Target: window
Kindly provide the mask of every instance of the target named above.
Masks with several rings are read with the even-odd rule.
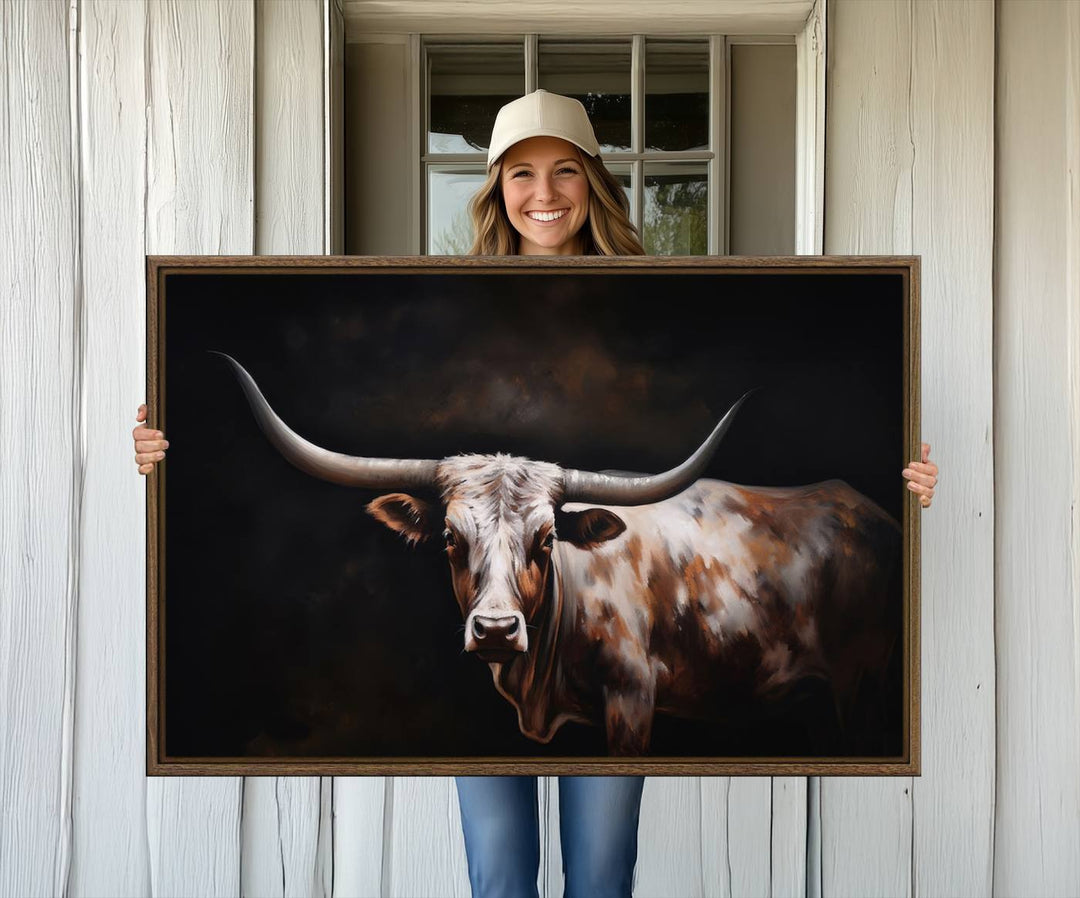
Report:
[[[795,252],[797,232],[804,252],[815,245],[810,238],[820,231],[822,50],[814,34],[755,37],[713,35],[708,37],[538,34],[441,37],[391,33],[355,36],[345,47],[344,153],[345,251],[353,254],[466,253],[473,240],[465,205],[485,177],[486,145],[497,110],[507,101],[539,87],[578,97],[591,115],[606,165],[622,183],[646,247],[651,253],[786,254]],[[801,142],[796,150],[797,118]]]
[[[504,103],[537,87],[579,98],[593,122],[605,164],[624,184],[630,203],[632,219],[641,232],[646,252],[657,255],[723,253],[729,248],[728,126],[732,59],[760,80],[761,68],[751,52],[732,54],[725,37],[582,37],[529,35],[521,37],[471,41],[424,39],[421,52],[422,156],[423,251],[436,254],[467,253],[472,237],[466,202],[485,179],[487,143],[496,113]],[[790,171],[774,173],[773,180],[790,180],[791,209],[779,213],[791,223],[787,233],[794,234],[794,44],[789,37],[775,40],[790,57],[790,71],[780,93],[790,97],[790,109],[779,114],[790,121],[790,145],[780,153],[790,155]],[[793,246],[763,247],[757,251],[793,252]],[[771,141],[777,140],[775,127],[768,134]],[[763,103],[761,90],[752,102]]]

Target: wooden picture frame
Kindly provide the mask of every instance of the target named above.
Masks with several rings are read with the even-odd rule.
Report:
[[[919,775],[919,505],[899,474],[919,450],[919,257],[771,257],[765,258],[147,257],[148,422],[171,440],[167,459],[147,478],[147,772],[152,775],[573,774],[724,775]],[[424,472],[377,474],[366,460],[360,488],[348,463],[263,434],[238,371],[221,353],[242,365],[286,427],[317,447],[354,458],[425,460]],[[731,409],[718,443],[674,495],[641,476],[678,468]],[[538,459],[555,485],[537,500],[535,467],[469,468],[459,452]]]

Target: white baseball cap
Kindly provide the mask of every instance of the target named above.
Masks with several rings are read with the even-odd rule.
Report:
[[[599,154],[599,146],[584,106],[576,99],[538,89],[505,105],[499,110],[492,131],[487,161],[489,169],[507,149],[524,139],[536,136],[551,136],[569,141],[591,156]]]

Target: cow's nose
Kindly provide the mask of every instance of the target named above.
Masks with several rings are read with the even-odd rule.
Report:
[[[497,647],[505,645],[507,641],[512,641],[516,637],[519,628],[518,617],[512,616],[495,618],[476,615],[473,619],[473,634],[478,644],[485,647]]]

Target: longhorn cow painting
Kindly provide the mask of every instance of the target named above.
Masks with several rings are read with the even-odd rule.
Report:
[[[165,335],[150,366],[171,448],[152,497],[151,530],[162,550],[150,589],[151,769],[159,773],[235,769],[257,772],[728,772],[915,772],[917,768],[917,572],[910,561],[914,515],[898,472],[915,442],[912,429],[916,260],[780,260],[751,268],[738,260],[634,260],[636,267],[595,260],[530,265],[489,260],[352,260],[333,270],[314,260],[151,259],[152,332]]]

